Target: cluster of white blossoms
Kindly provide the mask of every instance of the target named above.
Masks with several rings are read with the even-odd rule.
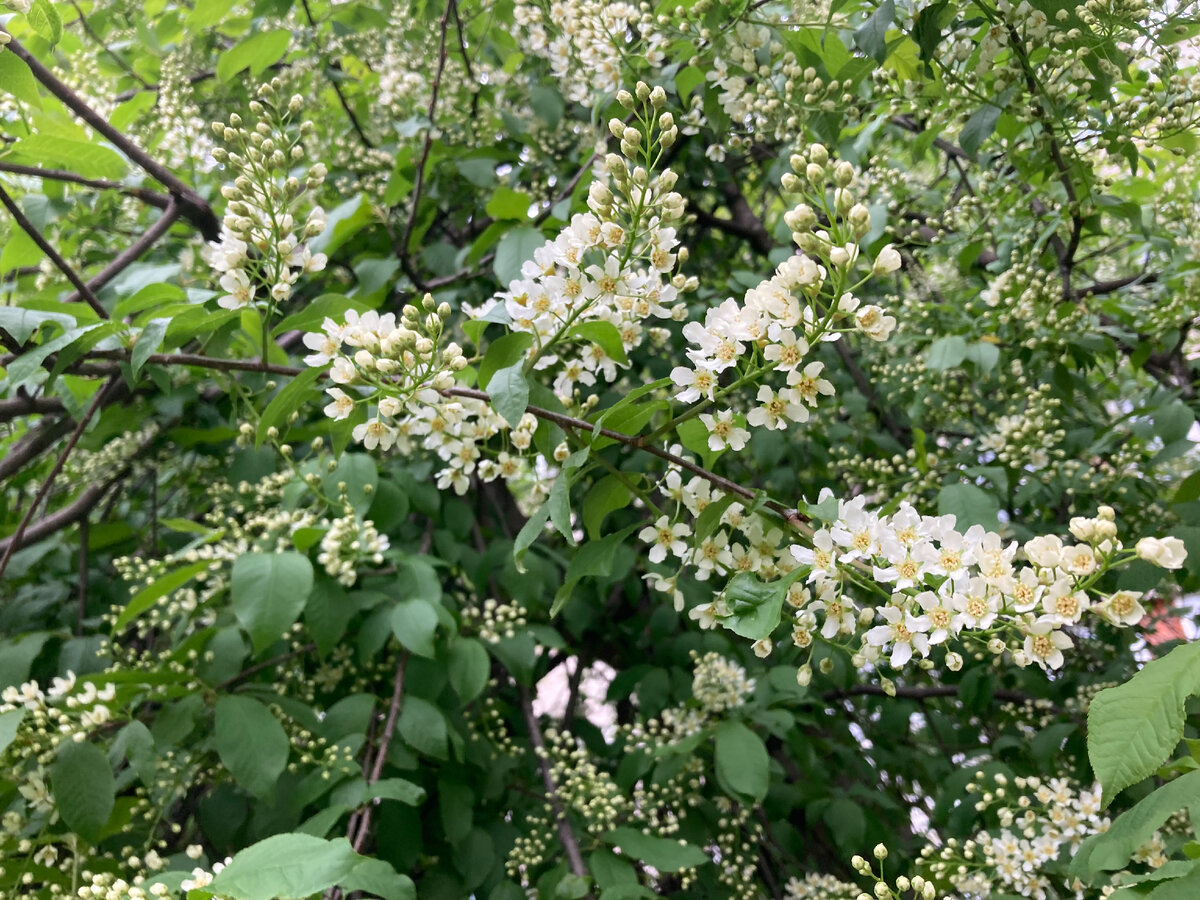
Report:
[[[227,146],[214,149],[211,156],[236,174],[232,182],[222,187],[222,195],[228,202],[223,220],[221,239],[205,247],[205,259],[220,276],[220,286],[226,293],[216,301],[223,309],[236,310],[251,307],[272,309],[290,298],[300,275],[321,271],[327,262],[324,253],[312,253],[307,242],[326,228],[323,208],[309,205],[309,198],[324,182],[327,168],[320,162],[309,167],[303,181],[290,172],[306,155],[301,139],[313,132],[313,123],[306,121],[292,129],[292,119],[303,108],[304,99],[297,94],[283,105],[278,104],[274,82],[261,85],[249,108],[259,119],[253,128],[244,127],[242,117],[235,112],[226,123],[213,122],[213,131]]]
[[[559,236],[538,249],[522,269],[522,276],[479,308],[464,310],[487,321],[508,324],[513,334],[530,335],[521,364],[525,372],[546,371],[562,400],[572,403],[576,386],[616,381],[627,351],[639,346],[650,331],[643,323],[649,318],[681,318],[687,314],[678,294],[695,288],[698,280],[670,274],[685,255],[671,226],[683,216],[684,202],[672,189],[676,177],[669,170],[652,176],[653,161],[678,135],[661,89],[638,83],[636,95],[621,91],[618,98],[641,128],[612,123],[626,157],[646,164],[630,166],[626,158],[610,153],[604,165],[612,184],[593,183],[588,195],[589,213],[576,215]],[[309,366],[331,367],[327,415],[336,420],[348,418],[360,403],[375,406],[372,415],[352,433],[367,448],[409,454],[419,447],[435,452],[446,465],[437,475],[437,486],[465,494],[473,479],[528,482],[551,459],[528,454],[539,420],[527,412],[512,425],[484,398],[457,391],[455,375],[470,364],[458,343],[442,343],[450,307],[426,294],[421,308],[406,306],[398,323],[394,315],[347,313],[344,324],[326,318],[322,332],[305,335],[304,343],[313,353],[304,359]],[[485,445],[502,433],[506,446],[499,450]]]
[[[717,652],[710,651],[702,655],[693,650],[691,654],[694,665],[691,701],[663,709],[659,716],[631,726],[628,735],[636,746],[652,746],[656,740],[670,743],[683,740],[702,731],[716,719],[745,705],[755,687],[755,679],[747,677],[744,667]]]
[[[43,691],[36,680],[5,688],[0,694],[0,714],[21,709],[32,727],[41,728],[77,742],[85,741],[89,734],[112,719],[111,704],[116,695],[115,685],[111,683],[99,686],[89,680],[80,685],[73,671],[68,671],[66,677],[55,677],[49,688]]]
[[[671,597],[679,610],[684,603],[678,580],[687,567],[698,581],[749,573],[766,582],[787,577],[785,599],[792,610],[791,639],[808,656],[817,640],[848,650],[857,668],[874,667],[883,660],[897,670],[915,661],[926,667],[937,650],[950,670],[960,669],[964,658],[953,648],[964,643],[994,654],[1010,653],[1015,665],[1058,669],[1073,642],[1067,631],[1089,616],[1119,626],[1135,625],[1146,615],[1136,591],[1097,592],[1095,586],[1104,573],[1137,557],[1171,570],[1181,568],[1187,553],[1178,538],[1144,538],[1130,551],[1118,540],[1113,510],[1103,506],[1095,518],[1075,517],[1069,527],[1078,543],[1066,544],[1056,536],[1037,537],[1021,547],[977,525],[959,533],[953,516],[924,516],[906,502],[889,516],[867,509],[865,497],[838,502],[830,525],[814,530],[809,542],[799,543],[759,515],[751,515],[699,475],[685,482],[672,471],[660,486],[663,493],[679,503],[675,517],[664,515],[639,535],[652,545],[648,558],[655,564],[674,558],[679,568],[671,575],[655,571],[646,577],[651,587]],[[744,610],[742,598],[728,594],[729,583],[688,613],[703,628],[734,625]],[[684,510],[697,519],[712,502],[725,505],[708,534],[694,534],[694,526],[680,519]],[[775,643],[769,636],[754,642],[755,653],[765,658]],[[813,672],[806,662],[798,675],[806,685]],[[826,489],[819,501],[830,504],[834,496]]]
[[[794,154],[790,161],[794,172],[783,176],[785,190],[805,193],[807,199],[789,211],[784,218],[802,252],[783,261],[771,277],[747,292],[741,304],[731,298],[707,310],[703,324],[691,321],[682,330],[690,345],[686,352],[690,365],[675,367],[671,373],[677,400],[707,408],[748,383],[757,384],[756,404],[743,419],[751,427],[782,430],[807,421],[820,398],[834,395],[833,383],[822,377],[824,363],[809,358],[818,342],[838,340],[844,332],[857,331],[878,342],[888,339],[897,321],[877,305],[862,306],[852,292],[867,279],[852,283],[851,274],[860,256],[859,242],[870,230],[870,212],[853,194],[856,176],[853,167],[845,161],[833,163],[823,145],[811,145],[806,155]],[[720,409],[700,416],[708,430],[710,450],[743,449],[750,435],[732,410]],[[898,252],[889,245],[879,250],[869,276],[892,272],[902,264]],[[829,230],[816,228],[823,218]]]
[[[654,175],[651,162],[676,139],[678,129],[670,112],[665,111],[666,91],[639,83],[635,95],[621,90],[617,99],[632,112],[639,128],[614,118],[608,130],[620,141],[622,156],[611,152],[604,159],[601,171],[608,177],[590,184],[587,214],[576,214],[560,235],[544,243],[522,267],[521,276],[474,313],[483,318],[500,317],[513,331],[534,335],[527,354],[534,372],[555,367],[554,392],[566,403],[571,403],[577,387],[615,382],[627,355],[657,330],[645,323],[654,319],[683,319],[687,313],[679,294],[695,288],[699,282],[674,273],[676,266],[687,259],[687,250],[679,246],[675,226],[684,215],[684,199],[673,189],[678,177],[670,168]]]
[[[791,877],[784,886],[783,896],[784,900],[856,900],[862,892],[858,886],[824,873],[808,873],[802,877]]]
[[[1038,899],[1079,896],[1065,873],[1065,866],[1085,838],[1108,830],[1112,822],[1103,812],[1100,788],[1084,789],[1066,778],[1012,778],[1012,791],[1004,774],[988,776],[979,771],[967,786],[967,792],[979,796],[975,809],[986,814],[993,824],[963,843],[952,839],[942,847],[927,846],[921,851],[922,864],[934,878],[948,882],[960,896],[971,898],[1006,893]],[[1134,862],[1156,870],[1168,861],[1162,833],[1157,832],[1133,854]]]
[[[390,546],[388,536],[379,534],[372,521],[360,519],[351,512],[344,517],[333,519],[321,540],[317,560],[329,575],[346,587],[353,586],[357,580],[359,567],[366,564],[380,565],[384,562],[383,554]]]
[[[568,101],[589,103],[594,94],[615,93],[620,86],[628,56],[633,56],[653,68],[662,67],[670,36],[659,29],[649,7],[621,0],[553,0],[547,8],[529,0],[519,0],[512,12],[523,52],[548,61],[558,87]]]

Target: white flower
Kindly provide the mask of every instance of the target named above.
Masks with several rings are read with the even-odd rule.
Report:
[[[1056,669],[1061,667],[1065,661],[1062,650],[1073,647],[1073,642],[1063,631],[1054,630],[1050,622],[1038,621],[1026,626],[1026,635],[1023,648],[1026,655],[1044,669]]]
[[[832,383],[820,377],[824,364],[816,361],[805,366],[802,372],[793,371],[788,374],[788,383],[793,389],[795,396],[812,406],[816,407],[818,395],[832,396],[835,392]]]
[[[683,558],[688,550],[688,544],[682,539],[690,534],[690,527],[683,523],[670,524],[668,517],[663,515],[653,525],[643,528],[639,534],[639,540],[653,544],[647,558],[652,562],[660,564],[666,557],[668,552],[679,558]]]
[[[698,416],[709,432],[708,445],[710,449],[715,452],[729,448],[737,452],[744,448],[750,435],[748,431],[734,424],[732,411],[725,410],[717,413],[715,417],[709,414],[702,414]]]
[[[380,449],[386,451],[390,449],[396,441],[397,433],[394,428],[377,418],[373,418],[367,422],[356,426],[352,432],[354,440],[362,442],[366,450]]]
[[[897,250],[889,243],[882,248],[877,256],[872,270],[872,274],[877,276],[889,273],[898,269],[902,263],[901,257]]]
[[[1091,608],[1091,611],[1116,625],[1136,625],[1146,616],[1145,610],[1139,602],[1142,595],[1137,592],[1125,590],[1115,592]]]
[[[675,395],[678,400],[689,403],[697,400],[702,396],[712,400],[714,390],[717,384],[717,379],[713,372],[703,367],[698,367],[694,370],[681,366],[673,368],[670,377],[675,384],[684,389]]]
[[[911,660],[914,649],[924,656],[928,655],[929,639],[926,633],[930,626],[928,618],[921,616],[915,616],[895,606],[886,606],[878,610],[887,623],[870,629],[865,636],[868,646],[882,647],[890,643],[892,647],[890,663],[893,668],[898,668]]]
[[[1135,551],[1139,558],[1169,570],[1175,570],[1182,567],[1187,557],[1187,552],[1184,544],[1180,539],[1173,537],[1157,538],[1149,537],[1139,540],[1135,547]]]
[[[790,393],[777,393],[765,384],[759,387],[757,398],[761,405],[750,411],[747,417],[748,424],[757,427],[765,427],[778,430],[786,429],[788,420],[805,423],[809,417],[808,409],[791,399]]]
[[[884,310],[876,305],[868,305],[859,309],[855,316],[855,325],[869,338],[876,341],[885,341],[896,327],[897,321],[894,317],[885,314]]]
[[[339,388],[328,388],[327,392],[334,400],[323,408],[325,415],[336,421],[344,420],[353,412],[355,405],[355,400]]]
[[[251,284],[249,277],[243,269],[233,269],[223,274],[220,280],[220,286],[229,293],[225,296],[220,297],[217,302],[220,307],[229,310],[236,310],[244,308],[250,305],[255,293],[255,286]]]

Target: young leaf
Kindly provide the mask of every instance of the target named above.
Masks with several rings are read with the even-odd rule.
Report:
[[[52,46],[57,44],[62,36],[63,26],[61,18],[57,11],[49,0],[34,0],[27,14],[27,19],[32,28]]]
[[[277,392],[262,413],[256,434],[256,447],[262,444],[269,428],[275,427],[282,433],[291,414],[297,410],[319,392],[313,390],[313,385],[323,371],[316,368],[307,368]]]
[[[529,386],[522,371],[523,363],[519,362],[511,366],[499,370],[491,377],[488,387],[493,406],[512,428],[516,428],[528,404]]]
[[[486,650],[480,642],[472,638],[458,638],[449,650],[448,671],[450,683],[464,705],[481,694],[487,683],[490,673],[490,661]]]
[[[287,49],[291,39],[291,33],[285,29],[276,29],[252,34],[230,49],[220,54],[217,59],[216,72],[219,81],[228,81],[236,74],[249,67],[252,75],[259,75],[283,56]]]

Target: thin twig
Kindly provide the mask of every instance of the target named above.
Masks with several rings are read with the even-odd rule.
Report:
[[[79,553],[76,626],[75,633],[77,637],[82,635],[86,611],[88,591],[88,578],[89,556],[88,552],[89,530],[89,524],[86,514],[80,521],[79,540]]]
[[[427,110],[428,125],[420,156],[416,168],[416,179],[411,199],[411,210],[402,235],[396,250],[398,257],[407,274],[420,292],[426,290],[425,285],[417,275],[409,254],[411,238],[415,226],[421,195],[423,190],[425,169],[434,138],[435,125],[434,121],[442,78],[447,58],[447,40],[450,16],[455,7],[455,0],[447,0],[447,5],[440,23],[440,49],[434,77],[432,83],[430,101]]]
[[[49,474],[41,485],[34,499],[11,538],[0,562],[0,577],[2,577],[15,550],[20,545],[34,515],[48,494],[72,451],[82,436],[91,418],[101,406],[106,396],[116,382],[111,380],[99,389],[57,459]]]
[[[110,190],[133,197],[149,205],[162,209],[167,208],[171,201],[171,196],[144,188],[127,186],[121,183],[103,179],[88,178],[66,170],[52,169],[7,162],[0,162],[0,172],[40,178],[74,184],[99,190]]]
[[[402,651],[397,662],[393,683],[393,691],[384,727],[367,780],[367,785],[373,785],[380,779],[401,709],[402,703],[405,671],[409,655],[407,651]],[[356,852],[361,852],[366,842],[371,824],[372,811],[375,804],[371,801],[362,814],[357,835],[354,840],[354,848]]]
[[[93,293],[69,264],[45,238],[27,217],[4,188],[0,186],[0,202],[9,212],[17,223],[76,289],[76,296],[83,298],[102,320],[109,318],[109,314]]]
[[[311,652],[317,648],[316,643],[309,643],[290,651],[278,655],[249,667],[216,686],[215,690],[220,692],[251,677],[255,674]]]
[[[180,215],[179,208],[173,198],[163,213],[141,237],[115,258],[100,272],[88,280],[86,287],[92,291],[98,291],[109,283],[128,267],[139,259],[165,234]],[[78,291],[66,298],[64,302],[71,302],[78,299]]]
[[[588,877],[588,871],[584,862],[579,844],[569,820],[564,806],[558,794],[546,750],[543,736],[532,708],[532,701],[528,688],[520,686],[520,705],[539,766],[548,802],[554,810],[559,837],[567,857],[569,867],[572,873],[580,877]]]

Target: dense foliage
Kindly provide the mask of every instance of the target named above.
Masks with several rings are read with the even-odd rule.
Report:
[[[1186,715],[1200,675],[1186,595],[1200,587],[1200,363],[1200,81],[1195,4],[1105,0],[610,3],[605,0],[3,0],[0,9],[0,734],[0,895],[45,898],[641,898],[1200,897],[1200,749]]]

